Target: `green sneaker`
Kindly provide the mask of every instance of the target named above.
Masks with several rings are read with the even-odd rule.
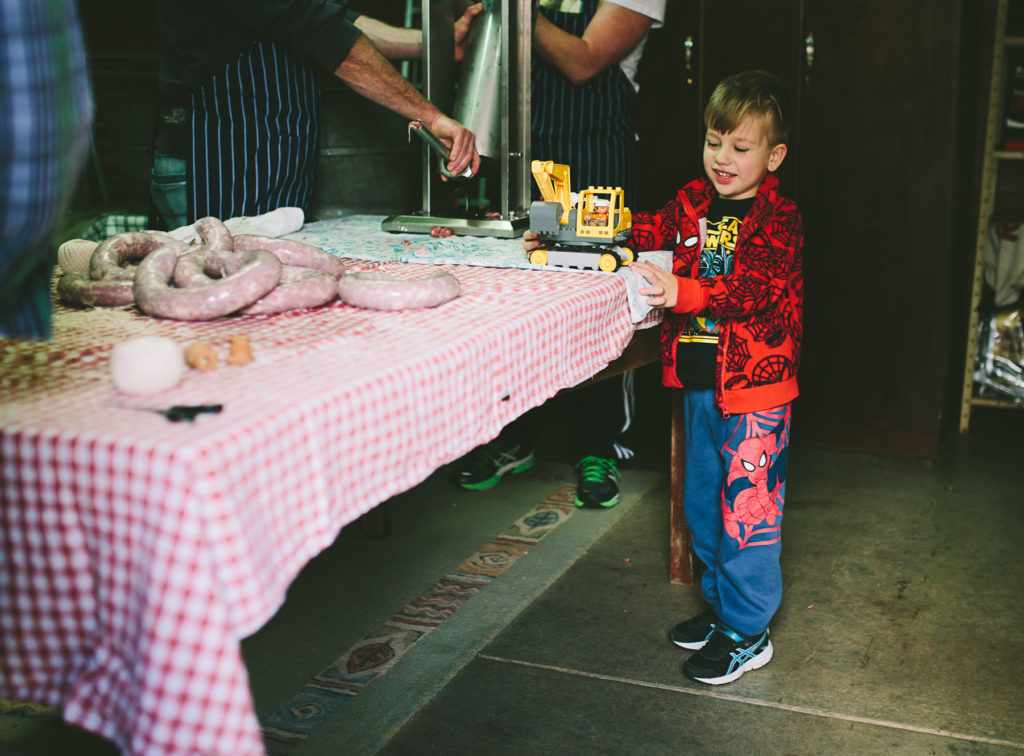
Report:
[[[452,483],[467,490],[485,490],[496,486],[506,473],[519,474],[533,467],[536,462],[533,451],[521,443],[503,449],[498,441],[493,441],[476,448],[468,454],[460,468],[456,470],[452,476]]]
[[[618,481],[620,476],[614,459],[586,456],[578,462],[574,468],[577,476],[577,484],[575,503],[577,507],[605,509],[615,506],[620,500]]]

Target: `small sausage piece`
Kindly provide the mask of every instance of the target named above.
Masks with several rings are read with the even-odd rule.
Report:
[[[430,236],[436,238],[445,238],[453,235],[454,231],[450,227],[440,226],[432,226],[430,232]]]
[[[238,251],[260,249],[272,252],[284,265],[319,270],[338,278],[344,275],[345,267],[337,257],[317,247],[290,240],[254,235],[239,235],[234,238],[234,249]]]
[[[433,307],[444,303],[460,295],[461,287],[456,277],[444,271],[436,271],[418,279],[400,279],[378,271],[347,274],[338,284],[339,298],[351,305],[364,308],[389,311]]]
[[[125,280],[130,281],[134,278],[135,266],[124,267],[127,262],[141,260],[154,250],[164,245],[174,243],[182,252],[185,246],[168,234],[156,231],[142,231],[140,232],[126,232],[109,237],[99,244],[93,252],[89,264],[89,275],[94,280]]]
[[[116,280],[94,281],[85,273],[68,273],[57,280],[57,294],[60,299],[68,304],[84,306],[114,307],[131,305],[134,300],[132,280]]]
[[[185,363],[189,366],[200,370],[204,372],[212,370],[217,366],[218,358],[215,350],[210,343],[202,341],[197,341],[189,345],[185,351]]]
[[[242,315],[258,315],[273,314],[298,309],[308,309],[318,307],[333,301],[338,295],[338,280],[330,274],[313,269],[284,266],[281,279],[277,287],[264,297],[238,312]]]
[[[254,303],[274,289],[279,282],[282,266],[278,259],[268,252],[255,251],[225,254],[226,268],[224,277],[209,284],[182,289],[174,288],[171,283],[177,259],[173,246],[165,246],[151,253],[140,263],[134,282],[135,302],[143,312],[156,317],[190,321],[209,320],[228,315]]]
[[[243,334],[231,335],[230,348],[227,363],[234,365],[243,365],[252,363],[254,360],[251,349],[248,336]]]

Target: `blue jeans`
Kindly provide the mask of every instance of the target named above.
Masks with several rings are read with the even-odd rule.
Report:
[[[764,632],[780,603],[783,588],[780,564],[782,522],[791,412],[789,404],[762,411],[723,417],[716,403],[713,390],[684,390],[686,464],[684,488],[684,509],[695,552],[707,567],[701,582],[702,595],[725,623],[748,637]]]
[[[151,196],[158,211],[164,220],[169,231],[187,224],[186,161],[157,152],[154,158],[154,163],[151,175]]]

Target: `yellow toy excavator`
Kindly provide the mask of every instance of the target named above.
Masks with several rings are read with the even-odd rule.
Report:
[[[530,212],[530,229],[538,233],[543,244],[530,252],[530,262],[534,264],[597,270],[612,272],[635,259],[632,251],[620,245],[630,237],[631,212],[624,204],[624,193],[620,187],[591,186],[580,191],[575,206],[570,190],[570,170],[568,166],[547,161],[532,160],[531,170],[544,200],[532,202]]]

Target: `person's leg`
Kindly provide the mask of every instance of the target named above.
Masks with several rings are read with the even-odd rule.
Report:
[[[724,443],[719,446],[725,471],[724,494],[721,498],[721,538],[717,554],[711,556],[715,563],[716,618],[710,634],[699,650],[684,662],[683,671],[688,678],[711,684],[723,684],[733,681],[747,671],[765,666],[773,657],[773,647],[769,637],[768,625],[781,600],[782,580],[779,559],[789,437],[790,407],[786,405],[771,410],[723,418],[721,426],[726,432]]]
[[[685,444],[684,511],[694,553],[706,567],[701,578],[701,595],[711,608],[674,626],[669,633],[670,640],[679,647],[691,650],[698,650],[704,647],[711,637],[715,624],[720,621],[717,612],[719,602],[718,587],[717,557],[723,532],[721,513],[722,488],[725,475],[725,467],[718,450],[721,446],[722,418],[714,397],[714,390],[683,390]]]
[[[721,446],[720,411],[716,404],[713,389],[701,390],[684,390],[685,463],[684,490],[684,512],[694,552],[705,566],[701,581],[701,596],[717,612],[719,602],[717,561],[723,530],[721,513],[722,487],[725,476],[724,462],[718,451]]]
[[[758,634],[766,629],[781,600],[782,582],[780,562],[782,525],[790,424],[790,406],[729,418],[730,435],[721,450],[727,471],[725,494],[721,507],[724,534],[717,553],[718,572],[716,576],[719,616],[736,631],[747,636]]]
[[[169,231],[187,225],[186,161],[156,152],[151,175],[151,194],[154,204],[161,215]]]
[[[618,462],[633,454],[619,442],[620,434],[625,431],[632,419],[633,394],[631,372],[592,384],[569,393],[566,398],[569,414],[571,439],[577,461],[575,467],[577,479],[576,505],[580,507],[610,508],[620,501]]]

